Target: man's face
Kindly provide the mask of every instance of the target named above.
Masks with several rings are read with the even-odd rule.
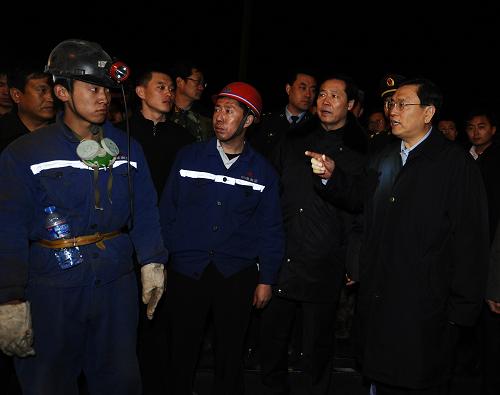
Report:
[[[7,111],[11,109],[13,104],[10,96],[8,87],[7,82],[7,76],[4,74],[0,74],[0,108],[2,108]]]
[[[491,124],[487,117],[483,115],[478,115],[480,116],[475,116],[466,122],[465,130],[471,143],[475,146],[481,147],[489,145],[492,141],[493,137],[496,132],[496,127]]]
[[[54,99],[53,97],[52,86],[49,77],[29,79],[23,93],[19,89],[11,88],[11,94],[18,107],[19,114],[24,114],[41,121],[50,121],[55,115]]]
[[[323,126],[326,130],[335,130],[345,125],[348,111],[353,107],[354,100],[348,101],[346,92],[345,91],[346,86],[344,81],[335,79],[325,81],[322,85],[321,84],[317,101],[317,114]]]
[[[386,130],[387,126],[386,119],[383,113],[381,112],[375,112],[371,114],[370,114],[367,125],[370,132],[376,133],[380,133]]]
[[[175,98],[175,87],[171,77],[166,74],[153,71],[151,80],[147,84],[146,86],[139,86],[136,88],[136,92],[143,102],[143,110],[145,106],[150,111],[163,114],[170,112]]]
[[[383,106],[384,114],[387,120],[389,120],[389,112],[388,103],[392,100],[393,92],[385,95],[382,100],[383,100]]]
[[[428,108],[432,106],[416,105],[421,103],[418,97],[416,85],[406,85],[397,89],[395,93],[392,97],[391,103],[396,104],[388,107],[389,111],[392,130],[393,134],[411,145],[419,138],[424,136],[427,131],[427,126],[430,122],[433,114],[429,113]]]
[[[225,142],[237,137],[236,133],[241,122],[244,116],[244,111],[236,100],[228,97],[219,97],[215,104],[213,117],[212,121],[215,134],[218,140]]]
[[[192,74],[184,79],[180,78],[177,79],[177,91],[187,97],[193,101],[201,100],[200,99],[205,88],[205,83],[203,74],[197,69],[192,69]]]
[[[111,100],[111,94],[109,88],[104,87],[89,83],[76,80],[74,80],[73,85],[72,94],[68,95],[64,100],[69,103],[69,108],[72,114],[84,119],[89,122],[96,124],[103,123],[107,118],[109,105]],[[71,116],[66,109],[65,116]]]
[[[309,75],[299,73],[292,85],[286,84],[286,91],[289,97],[289,111],[295,115],[302,112],[309,110],[315,98],[317,86],[315,78]]]
[[[457,129],[454,121],[448,120],[442,120],[438,122],[438,130],[441,131],[446,138],[451,141],[455,141],[455,140],[457,136]]]

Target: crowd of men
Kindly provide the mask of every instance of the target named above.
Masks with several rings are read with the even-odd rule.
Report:
[[[132,113],[112,114],[110,105],[123,100],[130,70],[124,63],[115,61],[99,44],[82,40],[64,40],[51,51],[45,69],[23,68],[0,75],[0,325],[2,377],[5,387],[13,366],[23,395],[78,395],[83,373],[89,394],[155,394],[192,395],[199,354],[208,333],[215,350],[213,393],[220,395],[244,394],[244,349],[253,347],[260,371],[265,394],[285,395],[291,392],[288,376],[291,350],[299,353],[308,394],[325,395],[331,392],[335,335],[340,316],[354,342],[359,369],[367,381],[366,394],[446,395],[457,364],[456,351],[465,335],[478,339],[477,354],[482,394],[495,394],[499,389],[500,337],[500,191],[497,181],[500,169],[495,114],[486,107],[470,108],[462,122],[442,111],[445,98],[434,81],[389,73],[380,80],[379,104],[366,108],[365,95],[349,75],[335,72],[320,77],[306,67],[291,70],[283,86],[289,101],[277,112],[265,113],[260,92],[248,82],[230,81],[212,97],[212,112],[199,105],[206,85],[203,69],[195,62],[181,60],[169,68],[151,63],[136,73]],[[77,247],[84,262],[69,268],[58,265],[55,252]],[[54,205],[66,220],[47,230],[45,209]],[[69,229],[72,237],[59,236]]]

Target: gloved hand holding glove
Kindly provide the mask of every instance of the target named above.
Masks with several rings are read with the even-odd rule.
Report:
[[[10,356],[26,357],[31,355],[35,355],[35,351],[32,347],[33,339],[33,332],[31,322],[30,306],[28,302],[19,302],[21,303],[3,304],[0,305],[0,349],[6,354]]]
[[[166,273],[164,269],[164,265],[156,263],[145,264],[141,269],[142,295],[142,300],[144,304],[147,304],[147,317],[151,320],[157,305],[165,289],[165,285]]]

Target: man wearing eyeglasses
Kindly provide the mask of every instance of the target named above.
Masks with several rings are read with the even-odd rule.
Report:
[[[472,159],[457,145],[446,140],[432,122],[442,103],[441,91],[430,81],[422,78],[403,82],[387,104],[393,134],[400,139],[374,158],[371,168],[377,176],[373,194],[365,205],[365,243],[362,250],[360,264],[359,313],[361,333],[360,361],[365,375],[374,385],[377,395],[411,394],[446,395],[452,368],[452,357],[460,326],[472,326],[478,317],[483,297],[488,260],[488,228],[486,196],[481,176]]]
[[[211,119],[208,112],[200,106],[200,101],[207,84],[204,79],[203,73],[198,65],[190,61],[179,61],[171,68],[171,74],[176,83],[176,89],[174,110],[170,115],[170,119],[175,123],[186,129],[198,141],[206,141],[214,135]]]

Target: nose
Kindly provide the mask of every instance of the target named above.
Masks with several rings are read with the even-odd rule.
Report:
[[[51,91],[50,91],[46,93],[45,92],[44,99],[44,100],[50,102],[54,102],[54,97]]]
[[[109,104],[111,100],[111,94],[108,88],[103,88],[99,90],[99,94],[98,97],[99,102],[103,102],[107,104]]]
[[[330,99],[328,96],[325,96],[322,98],[323,104],[327,104],[329,105],[331,104]]]
[[[217,122],[223,122],[223,112],[221,111],[216,111],[214,114],[214,120]]]

